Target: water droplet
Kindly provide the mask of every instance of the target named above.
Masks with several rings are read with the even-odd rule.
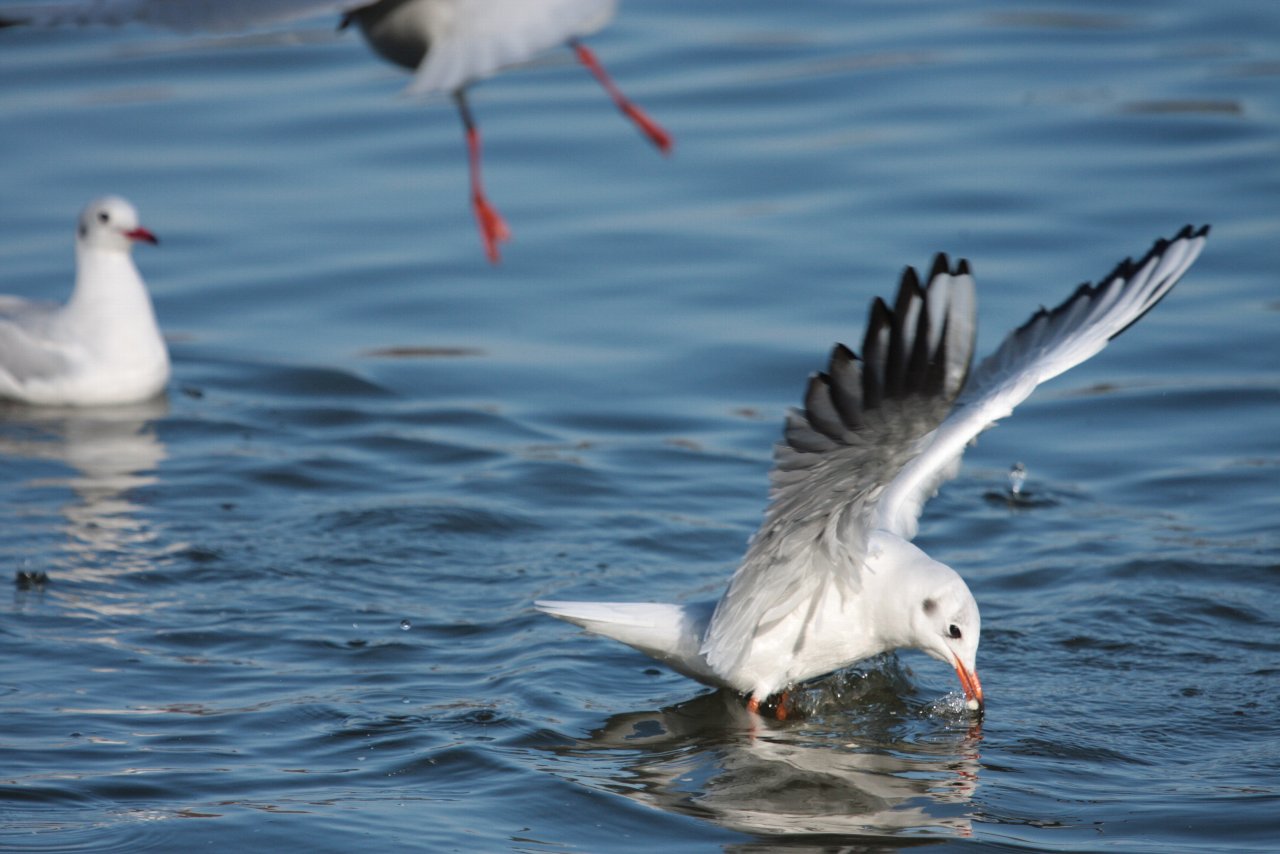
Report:
[[[1026,468],[1022,463],[1018,462],[1010,468],[1009,477],[1010,491],[1013,496],[1018,496],[1021,492],[1022,488],[1027,476]]]
[[[407,631],[411,629],[411,622],[407,619],[402,619],[399,624],[400,630]]]

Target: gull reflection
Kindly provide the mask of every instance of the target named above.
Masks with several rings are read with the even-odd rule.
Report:
[[[722,690],[667,708],[614,715],[587,738],[563,750],[583,759],[596,754],[610,763],[606,787],[653,807],[703,818],[733,831],[792,839],[807,836],[877,838],[908,835],[914,838],[969,836],[971,832],[972,800],[978,785],[980,728],[961,708],[913,707],[899,699],[882,699],[883,690],[860,695],[853,704],[838,675],[806,693],[806,717],[796,722],[766,722],[746,711],[740,698]]]
[[[168,401],[160,399],[134,405],[80,410],[0,406],[0,456],[64,463],[71,471],[66,475],[28,478],[22,489],[69,488],[74,499],[58,507],[65,533],[61,555],[48,557],[49,573],[73,571],[80,580],[102,579],[147,568],[154,556],[154,549],[145,548],[157,540],[157,533],[141,515],[142,508],[133,497],[134,490],[157,483],[156,469],[166,457],[165,446],[157,436],[152,422],[168,414]]]

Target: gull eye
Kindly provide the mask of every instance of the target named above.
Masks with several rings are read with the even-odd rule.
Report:
[[[953,639],[959,639],[962,637],[962,633],[959,627],[954,624],[950,625],[948,630],[949,636]]]
[[[99,211],[97,215],[98,222],[105,223],[109,222],[110,217],[106,211]]]

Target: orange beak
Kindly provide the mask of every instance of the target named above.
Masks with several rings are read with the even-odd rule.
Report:
[[[969,708],[981,713],[984,707],[983,692],[977,673],[967,670],[957,657],[953,662],[963,690]]]

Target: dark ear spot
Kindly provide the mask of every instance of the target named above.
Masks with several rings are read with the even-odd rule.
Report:
[[[923,611],[927,614],[931,615],[936,611],[937,607],[936,602],[930,598],[926,598],[922,604]]]
[[[82,223],[78,229],[79,236],[83,238],[87,235],[88,230],[86,226]]]

